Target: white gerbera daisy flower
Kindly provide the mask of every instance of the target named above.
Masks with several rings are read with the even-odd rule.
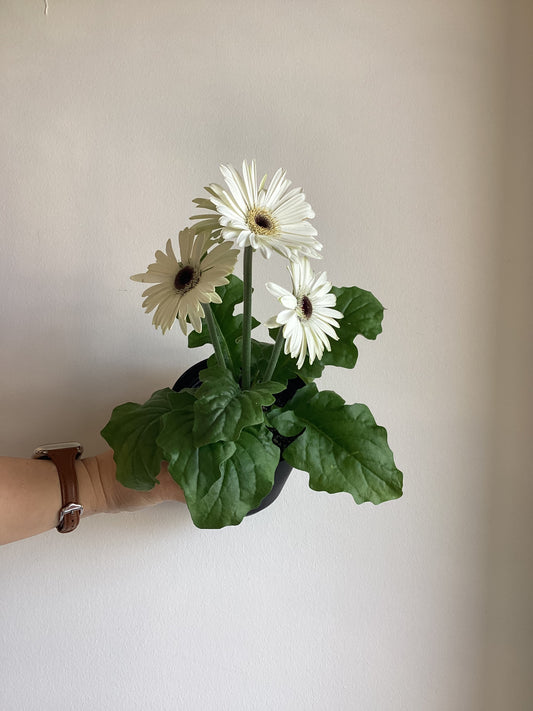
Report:
[[[308,260],[304,258],[290,263],[288,267],[293,285],[292,293],[282,287],[270,282],[265,285],[268,291],[278,298],[285,309],[265,324],[270,328],[282,325],[285,342],[284,349],[285,354],[290,353],[291,358],[298,358],[297,367],[301,368],[308,353],[310,363],[322,357],[324,349],[331,350],[329,339],[339,340],[335,330],[339,325],[337,320],[343,317],[342,313],[332,307],[336,305],[336,297],[331,291],[331,283],[327,281],[326,271],[316,276],[311,268]]]
[[[300,187],[288,191],[291,182],[285,178],[285,170],[278,169],[268,187],[264,188],[266,175],[258,186],[255,161],[250,166],[243,160],[242,177],[232,165],[220,165],[227,189],[213,183],[206,189],[212,197],[193,200],[204,212],[190,218],[198,221],[196,231],[208,229],[213,235],[234,241],[239,248],[250,246],[261,251],[262,255],[267,258],[275,251],[291,259],[298,256],[319,257],[322,246],[315,237],[318,231],[307,221],[315,216]]]
[[[146,314],[156,308],[152,321],[156,328],[161,327],[163,333],[170,329],[177,317],[183,333],[187,334],[187,320],[198,333],[202,330],[201,320],[205,315],[202,305],[210,302],[217,303],[222,302],[214,287],[228,284],[227,275],[232,272],[239,252],[231,247],[231,243],[213,244],[208,232],[196,234],[190,227],[179,232],[179,239],[181,262],[176,259],[170,238],[166,245],[166,254],[159,250],[155,252],[156,262],[149,265],[146,273],[133,275],[129,278],[135,281],[155,284],[143,292],[145,299],[142,305],[146,308]]]

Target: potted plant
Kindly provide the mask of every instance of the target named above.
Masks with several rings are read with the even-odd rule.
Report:
[[[376,504],[402,496],[402,473],[396,468],[384,428],[377,425],[364,404],[347,404],[335,391],[318,391],[315,381],[329,365],[351,369],[356,365],[357,349],[353,341],[358,335],[374,340],[381,331],[383,307],[371,293],[355,286],[333,287],[325,272],[315,273],[311,261],[320,257],[322,246],[311,223],[314,214],[301,189],[291,188],[284,171],[279,169],[268,184],[257,179],[255,162],[243,162],[241,174],[230,165],[220,166],[226,185],[209,184],[206,197],[194,200],[200,212],[191,217],[193,225],[179,232],[179,257],[168,239],[165,252],[159,251],[145,273],[132,276],[133,280],[152,284],[143,294],[146,313],[153,312],[153,324],[165,333],[178,321],[193,348],[211,343],[214,354],[171,388],[157,389],[145,404],[125,403],[115,408],[102,434],[113,449],[119,482],[138,491],[155,487],[162,460],[168,462],[169,472],[182,488],[194,523],[199,527],[212,528],[234,525],[272,499],[276,473],[293,467],[309,473],[309,487],[318,491],[351,493],[356,503],[369,502]],[[266,287],[282,307],[267,323],[270,339],[267,343],[251,337],[259,322],[252,317],[252,268],[255,255],[268,259],[275,251],[286,259],[291,284],[266,283]],[[232,274],[240,249],[243,253],[243,280]],[[242,314],[235,309],[242,303]]]

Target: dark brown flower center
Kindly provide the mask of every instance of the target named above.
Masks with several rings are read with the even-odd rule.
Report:
[[[262,213],[256,213],[254,220],[256,225],[261,228],[268,230],[272,229],[273,225],[271,220],[266,214]]]
[[[276,222],[274,218],[266,208],[258,207],[253,207],[248,212],[246,216],[246,221],[249,229],[257,235],[271,235],[276,234],[277,230]]]
[[[312,316],[313,309],[311,301],[307,295],[304,295],[301,299],[300,303],[300,307],[304,318],[308,319]]]
[[[190,265],[186,265],[181,268],[176,275],[174,281],[174,286],[177,291],[184,293],[188,292],[198,284],[201,275]]]

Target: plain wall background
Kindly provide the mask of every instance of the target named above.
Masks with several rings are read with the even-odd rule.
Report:
[[[141,400],[170,383],[204,353],[189,350],[177,327],[163,338],[141,309],[141,286],[130,281],[185,224],[204,185],[219,180],[218,163],[257,158],[258,170],[272,174],[281,164],[311,202],[325,250],[322,264],[334,284],[367,287],[387,306],[383,333],[375,343],[362,341],[355,371],[327,370],[318,387],[336,389],[349,402],[365,402],[384,427],[406,483],[404,498],[378,507],[356,506],[350,496],[312,493],[302,472],[294,472],[275,506],[234,528],[216,532],[195,530],[184,506],[167,504],[144,512],[87,518],[70,537],[49,533],[1,549],[0,704],[4,710],[49,711],[70,700],[80,709],[231,711],[249,710],[486,711],[531,709],[529,670],[533,636],[529,514],[533,493],[526,457],[531,387],[531,92],[532,3],[500,0],[321,1],[171,2],[48,0],[48,13],[40,0],[2,0],[0,5],[1,383],[0,453],[25,457],[41,442],[78,439],[92,455],[106,446],[98,434],[116,403]],[[255,314],[267,318],[277,306],[260,281],[285,279],[283,261],[255,259]]]

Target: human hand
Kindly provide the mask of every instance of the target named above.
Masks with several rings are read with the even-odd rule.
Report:
[[[112,450],[107,450],[103,454],[79,460],[76,462],[80,492],[80,499],[86,508],[86,513],[117,513],[123,511],[132,511],[155,505],[169,500],[184,502],[184,493],[169,474],[167,464],[163,462],[158,478],[159,482],[151,491],[139,491],[125,487],[116,479],[116,469]]]

